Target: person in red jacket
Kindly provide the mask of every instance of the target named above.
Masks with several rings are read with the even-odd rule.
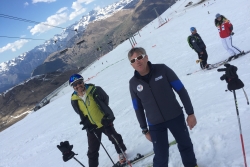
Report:
[[[221,38],[223,46],[229,53],[230,54],[229,61],[235,56],[238,56],[243,53],[241,50],[236,47],[232,45],[232,35],[234,34],[233,31],[233,26],[228,19],[223,16],[224,15],[216,14],[215,25],[218,28],[219,34]]]

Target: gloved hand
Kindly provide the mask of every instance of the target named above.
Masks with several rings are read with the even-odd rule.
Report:
[[[220,78],[222,80],[227,80],[225,81],[229,84],[227,86],[229,91],[234,90],[240,89],[244,87],[244,83],[239,79],[237,73],[236,74],[237,68],[238,67],[228,64],[223,65],[227,68],[221,68],[217,70],[218,72],[223,71],[225,71],[225,75],[224,73]]]
[[[69,142],[67,141],[63,141],[65,142],[61,142],[60,145],[57,145],[57,148],[62,152],[63,156],[63,161],[65,162],[69,160],[75,156],[73,155],[77,155],[71,150],[73,149],[73,145],[69,145]]]
[[[92,124],[86,128],[86,130],[88,133],[92,133],[93,132],[97,129],[97,125]]]
[[[231,36],[235,35],[234,34],[234,32],[231,32]]]
[[[113,123],[112,125],[105,127],[103,128],[105,128],[105,132],[106,134],[111,136],[112,134],[113,136],[114,132]]]
[[[87,129],[85,130],[90,133],[94,131],[97,127],[97,125],[91,123],[88,119],[87,117],[86,119],[81,121],[80,124],[84,125],[83,126],[82,130],[83,130]]]
[[[203,61],[200,59],[196,60],[196,62],[197,64]]]
[[[101,121],[101,122],[104,127],[109,127],[107,126],[113,125],[113,122],[115,118],[111,118],[107,116],[104,116]]]

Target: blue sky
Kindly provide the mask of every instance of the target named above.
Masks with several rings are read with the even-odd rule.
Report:
[[[111,4],[120,0],[53,0],[1,0],[0,11],[0,36],[17,37],[23,38],[46,39],[50,39],[54,35],[62,32],[62,29],[50,27],[49,29],[41,25],[21,21],[5,18],[11,16],[34,21],[41,22],[61,27],[66,27],[79,20],[82,16],[86,14],[91,10],[97,8],[101,8]],[[0,37],[0,63],[10,60],[18,56],[23,53],[32,49],[36,46],[45,42],[42,40],[30,40],[10,38]]]

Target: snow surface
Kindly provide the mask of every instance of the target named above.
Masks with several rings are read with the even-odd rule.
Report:
[[[196,6],[185,8],[184,6],[190,1],[180,0],[163,14],[162,18],[171,19],[168,23],[159,28],[157,18],[140,31],[141,37],[135,36],[138,45],[146,48],[151,63],[164,63],[174,70],[183,82],[191,98],[198,123],[190,133],[199,167],[244,167],[240,136],[233,94],[225,91],[226,87],[226,82],[219,79],[222,74],[214,70],[198,72],[190,76],[185,75],[200,68],[195,62],[197,55],[188,45],[186,39],[190,33],[189,28],[192,26],[196,27],[206,44],[209,57],[207,62],[214,63],[229,56],[222,44],[214,22],[215,15],[219,13],[225,15],[234,25],[233,43],[242,50],[249,50],[250,37],[250,5],[248,0],[212,0]],[[80,154],[75,157],[86,166],[88,166],[87,150],[88,148],[86,132],[81,130],[79,123],[79,117],[73,110],[70,103],[72,88],[68,86],[61,91],[50,103],[36,112],[30,113],[27,117],[0,133],[0,167],[74,167],[81,166],[73,159],[63,163],[61,152],[55,147],[62,141],[67,140],[74,145],[73,152]],[[129,80],[133,74],[133,70],[127,59],[127,53],[131,47],[128,40],[96,62],[82,74],[86,79],[91,78],[87,83],[93,83],[102,87],[110,97],[110,105],[116,117],[114,122],[116,130],[121,133],[128,149],[127,154],[130,159],[138,153],[146,153],[152,150],[152,145],[141,133],[132,105],[129,90]],[[247,104],[242,90],[236,90],[237,96],[247,161],[250,166],[250,108]],[[250,96],[250,54],[231,62],[238,67],[238,73],[245,86],[246,93]],[[170,147],[169,167],[183,167],[179,153],[176,145]],[[104,134],[102,142],[114,161],[118,161],[118,156],[112,144]],[[101,146],[99,161],[99,167],[110,167],[113,165]],[[137,164],[132,167],[141,167],[152,163],[153,155]],[[173,138],[169,132],[170,142]]]

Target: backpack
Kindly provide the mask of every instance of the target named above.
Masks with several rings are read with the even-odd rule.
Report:
[[[194,49],[192,43],[191,42],[191,38],[195,40],[197,43],[197,37],[190,35],[190,37],[189,35],[187,39],[189,46],[193,49]]]

